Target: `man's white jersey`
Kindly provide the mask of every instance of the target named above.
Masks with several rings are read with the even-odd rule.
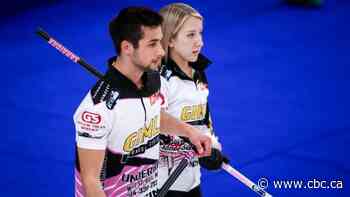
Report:
[[[76,111],[74,115],[74,119],[76,131],[76,143],[77,147],[87,149],[102,150],[106,151],[105,159],[101,173],[101,180],[105,194],[111,197],[119,196],[126,197],[142,196],[147,197],[155,197],[158,187],[157,183],[158,177],[159,143],[160,113],[161,108],[166,105],[165,95],[160,87],[161,80],[158,72],[147,72],[142,76],[144,87],[140,90],[127,78],[111,65],[103,80],[98,81],[85,97]],[[77,154],[76,165],[76,182],[75,186],[76,196],[84,196],[85,194],[80,175],[80,167],[78,155]]]
[[[211,126],[207,101],[209,92],[207,80],[204,71],[210,62],[210,61],[200,54],[198,61],[190,64],[194,70],[193,79],[189,78],[176,64],[173,60],[169,59],[162,69],[161,75],[168,80],[168,89],[167,93],[168,103],[167,112],[176,118],[192,125],[198,128],[205,133],[211,136]],[[160,185],[163,185],[171,173],[172,171],[185,156],[192,155],[193,151],[192,147],[185,139],[175,136],[165,136],[161,135],[161,150],[159,170]],[[189,191],[200,184],[200,168],[198,158],[191,156],[190,165],[183,171],[170,190],[183,191]]]

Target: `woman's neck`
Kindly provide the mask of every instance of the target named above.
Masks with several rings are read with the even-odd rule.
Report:
[[[174,52],[170,52],[170,57],[179,67],[186,75],[187,76],[192,79],[193,77],[192,68],[189,64],[189,62],[182,58],[178,53]]]

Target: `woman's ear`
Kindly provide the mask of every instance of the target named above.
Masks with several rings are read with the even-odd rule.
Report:
[[[173,38],[171,38],[169,42],[169,48],[173,48],[174,46],[175,39]]]

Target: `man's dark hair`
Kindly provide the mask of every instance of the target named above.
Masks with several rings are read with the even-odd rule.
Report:
[[[122,9],[119,13],[118,16],[112,19],[109,25],[109,31],[115,47],[117,53],[119,54],[121,50],[121,42],[125,40],[131,43],[134,48],[138,48],[138,42],[144,37],[143,33],[142,26],[154,28],[160,26],[163,20],[161,15],[154,11],[148,8],[144,7],[130,7]]]

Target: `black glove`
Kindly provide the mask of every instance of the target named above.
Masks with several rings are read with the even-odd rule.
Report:
[[[214,148],[212,148],[211,152],[211,156],[205,157],[203,157],[199,158],[199,162],[202,167],[208,170],[216,170],[220,169],[223,162],[228,163],[229,163],[229,159],[221,153],[218,149]]]

